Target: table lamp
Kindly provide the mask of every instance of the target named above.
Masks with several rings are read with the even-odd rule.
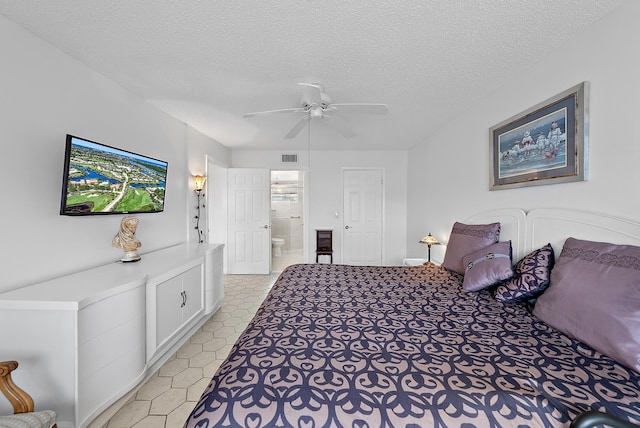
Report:
[[[423,244],[426,244],[428,248],[428,261],[423,264],[427,264],[431,263],[431,246],[434,245],[440,245],[440,244],[436,238],[429,233],[428,235],[422,238],[419,242]]]

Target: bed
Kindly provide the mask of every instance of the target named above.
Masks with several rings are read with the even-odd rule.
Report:
[[[516,209],[501,209],[473,215],[460,224],[476,238],[482,226],[498,223],[500,236],[494,245],[510,242],[509,260],[495,249],[480,263],[476,257],[489,245],[462,256],[463,273],[450,268],[464,250],[471,241],[455,241],[456,223],[450,236],[443,265],[374,267],[316,264],[290,266],[280,275],[272,290],[211,381],[185,423],[185,427],[545,427],[567,427],[581,414],[600,424],[599,414],[609,415],[621,421],[640,423],[640,377],[636,350],[633,346],[640,309],[640,252],[634,253],[640,244],[640,225],[608,216],[570,210],[540,209],[527,212]],[[609,321],[597,308],[572,315],[576,305],[560,306],[553,293],[568,292],[560,275],[577,268],[578,286],[597,289],[603,278],[617,278],[600,300],[608,300],[619,282],[627,287],[623,313],[611,327],[614,333],[592,339],[589,335]],[[522,295],[517,301],[498,300],[500,287],[521,278],[532,254],[549,256],[548,285],[539,292]],[[507,262],[513,270],[511,278],[473,291],[475,278],[502,275]],[[615,338],[625,343],[623,354],[631,349],[631,357],[610,352],[597,341]],[[605,248],[608,258],[593,265],[594,246],[612,242],[618,246]],[[496,265],[479,276],[469,269]],[[573,320],[568,328],[561,324],[567,316]],[[612,258],[612,254],[621,249],[625,254]],[[598,325],[585,328],[592,318]],[[583,267],[594,265],[595,274]]]

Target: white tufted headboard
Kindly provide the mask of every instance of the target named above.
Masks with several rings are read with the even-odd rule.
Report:
[[[513,261],[518,261],[528,253],[525,247],[526,212],[520,209],[504,208],[478,213],[462,221],[468,224],[481,224],[501,222],[500,241],[512,240]]]

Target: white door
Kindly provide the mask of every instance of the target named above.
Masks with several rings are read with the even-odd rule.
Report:
[[[343,263],[354,265],[380,265],[382,261],[382,222],[383,188],[382,169],[348,169],[343,171],[344,226],[343,233]]]
[[[271,248],[270,225],[270,174],[268,170],[260,169],[228,169],[228,205],[229,209],[228,218],[228,274],[268,274],[270,270],[270,254]]]

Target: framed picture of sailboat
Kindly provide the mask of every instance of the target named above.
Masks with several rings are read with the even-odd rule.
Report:
[[[587,180],[588,104],[588,82],[583,82],[537,105],[490,128],[491,171],[490,190],[497,190]]]

